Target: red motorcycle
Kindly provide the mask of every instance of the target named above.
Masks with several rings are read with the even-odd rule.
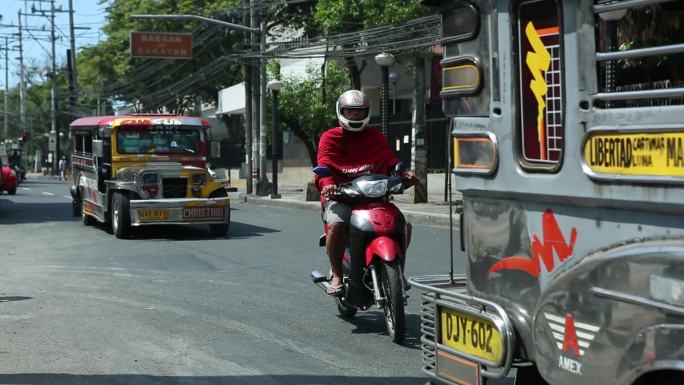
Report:
[[[410,288],[404,277],[404,268],[407,248],[410,241],[411,227],[399,209],[389,201],[389,195],[403,193],[402,179],[397,175],[388,176],[379,174],[370,174],[339,186],[340,195],[344,201],[353,207],[349,226],[347,246],[343,259],[343,290],[341,295],[334,297],[340,314],[345,319],[352,319],[358,310],[367,310],[374,304],[383,311],[388,334],[397,343],[402,343],[405,335],[405,308],[407,301],[406,291]],[[331,275],[324,275],[314,270],[311,274],[312,281],[324,290],[328,288]],[[314,172],[322,176],[329,175],[330,171],[326,166],[314,167]],[[320,237],[319,245],[324,247],[328,228],[326,224],[325,228],[326,234]]]

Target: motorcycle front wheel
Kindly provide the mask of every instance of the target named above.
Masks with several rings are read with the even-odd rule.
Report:
[[[381,279],[382,292],[385,298],[385,305],[383,309],[388,334],[396,344],[401,344],[405,336],[405,316],[404,301],[401,280],[402,279],[398,261],[385,262],[382,262]]]

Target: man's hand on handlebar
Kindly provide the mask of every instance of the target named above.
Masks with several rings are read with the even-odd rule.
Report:
[[[323,188],[321,192],[321,193],[325,198],[330,199],[339,194],[339,189],[337,185],[328,185],[324,187]]]
[[[406,188],[411,187],[419,183],[421,181],[420,180],[412,170],[406,170],[402,173],[401,177],[402,181],[403,184]]]

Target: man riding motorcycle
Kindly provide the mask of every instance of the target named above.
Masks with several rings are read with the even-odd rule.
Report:
[[[339,295],[343,289],[342,274],[342,258],[344,253],[351,210],[349,205],[338,200],[338,184],[348,182],[362,175],[377,174],[388,174],[399,161],[394,155],[386,139],[378,129],[367,126],[370,119],[370,102],[363,92],[356,90],[348,90],[340,96],[336,104],[336,113],[340,126],[327,130],[320,138],[317,156],[317,166],[327,166],[331,172],[329,176],[315,176],[316,185],[321,194],[321,203],[324,211],[323,218],[328,227],[326,238],[326,249],[331,265],[332,275],[327,293],[333,295]],[[412,171],[406,169],[402,174],[403,183],[408,187],[417,184],[418,179]]]

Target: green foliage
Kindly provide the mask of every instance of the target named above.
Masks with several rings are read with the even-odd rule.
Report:
[[[682,44],[684,34],[684,8],[681,3],[672,2],[654,5],[629,10],[624,17],[617,22],[617,32],[620,51],[649,47],[660,45]],[[626,83],[638,83],[669,79],[681,79],[681,69],[684,65],[684,57],[680,55],[661,55],[632,59],[622,59],[618,61],[620,67],[624,72],[623,77]]]
[[[427,14],[429,10],[414,0],[318,0],[316,7],[315,20],[321,25],[323,30],[327,35],[350,31],[366,29],[389,24],[398,24]]]
[[[335,121],[335,104],[340,94],[349,88],[346,75],[343,70],[338,67],[335,62],[329,62],[325,67],[325,77],[320,68],[313,66],[307,67],[306,76],[284,76],[283,81],[284,85],[280,92],[279,103],[280,120],[284,128],[292,129],[297,136],[306,143],[313,166],[315,163],[315,150],[322,132],[331,127]]]

